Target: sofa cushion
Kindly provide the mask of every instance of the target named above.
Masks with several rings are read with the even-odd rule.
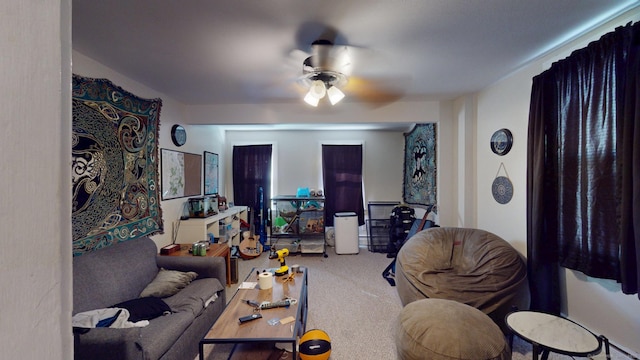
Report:
[[[215,295],[220,291],[224,291],[224,288],[218,279],[210,278],[206,278],[202,279],[197,279],[173,296],[163,299],[169,306],[173,312],[188,312],[193,316],[199,316],[205,308],[205,304]]]
[[[144,354],[144,359],[158,359],[162,357],[189,326],[191,326],[194,320],[194,316],[186,311],[179,313],[175,313],[165,316],[161,316],[151,320],[148,326],[141,328],[140,336],[137,342]]]
[[[171,309],[162,299],[153,297],[146,297],[144,298],[137,298],[113,305],[112,307],[119,308],[123,308],[129,310],[129,321],[136,322],[143,320],[150,320],[162,315],[165,315],[171,313]]]
[[[138,297],[141,292],[154,278],[158,272],[156,261],[157,247],[153,240],[147,237],[143,237],[122,242],[73,258],[73,314],[108,307],[114,304]]]
[[[141,298],[148,297],[153,297],[164,298],[175,294],[185,287],[199,275],[194,272],[184,272],[173,270],[167,270],[162,267],[152,282],[147,285],[140,295]]]

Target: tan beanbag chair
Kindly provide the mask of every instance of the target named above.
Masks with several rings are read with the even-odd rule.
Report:
[[[397,255],[396,270],[396,284],[398,293],[403,305],[422,299],[431,298],[454,300],[471,306],[480,310],[491,317],[506,333],[503,317],[515,307],[519,309],[529,309],[529,294],[526,265],[522,256],[507,242],[496,235],[480,229],[454,228],[441,227],[427,229],[416,234],[405,243]]]
[[[395,336],[398,359],[403,360],[451,360],[456,359],[493,360],[504,360],[511,359],[511,353],[501,330],[486,314],[470,306],[450,300],[436,299],[423,299],[411,303],[404,307],[397,320]]]

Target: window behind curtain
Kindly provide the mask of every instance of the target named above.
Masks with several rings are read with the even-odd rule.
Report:
[[[554,65],[548,70],[534,78],[529,119],[527,194],[528,211],[527,232],[527,255],[532,309],[560,313],[560,302],[558,265],[577,270],[593,277],[612,279],[621,283],[623,292],[629,294],[638,293],[638,261],[640,254],[640,130],[640,24],[619,28]]]
[[[253,214],[253,222],[256,226],[257,231],[260,219],[258,219],[260,212],[258,194],[258,188],[262,186],[264,193],[264,206],[262,210],[266,218],[268,204],[270,203],[271,196],[270,192],[271,186],[271,169],[272,145],[249,145],[247,146],[233,146],[233,186],[234,200],[235,204],[240,205],[248,206],[251,210]]]
[[[333,218],[335,213],[344,212],[355,212],[358,217],[359,226],[364,224],[364,205],[362,189],[363,152],[362,145],[322,145],[322,164],[325,200],[325,224],[328,226],[333,226]]]

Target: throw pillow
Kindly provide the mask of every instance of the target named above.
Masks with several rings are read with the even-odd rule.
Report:
[[[174,295],[175,294],[185,287],[199,275],[194,272],[183,272],[161,268],[153,281],[147,285],[140,295],[141,298],[148,297],[155,297],[162,298]]]
[[[137,298],[114,305],[111,307],[118,308],[123,308],[128,310],[130,315],[129,317],[129,321],[136,322],[143,320],[150,320],[162,315],[171,313],[170,307],[161,299],[153,297],[147,297],[143,298]]]

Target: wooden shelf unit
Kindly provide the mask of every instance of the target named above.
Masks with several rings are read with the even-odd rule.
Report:
[[[215,238],[217,238],[219,243],[226,243],[230,246],[234,245],[238,245],[241,239],[240,220],[248,221],[248,213],[247,206],[235,206],[215,215],[204,218],[190,218],[186,220],[181,220],[180,223],[177,236],[177,243],[192,243],[203,240],[209,240],[208,234],[212,233]]]

